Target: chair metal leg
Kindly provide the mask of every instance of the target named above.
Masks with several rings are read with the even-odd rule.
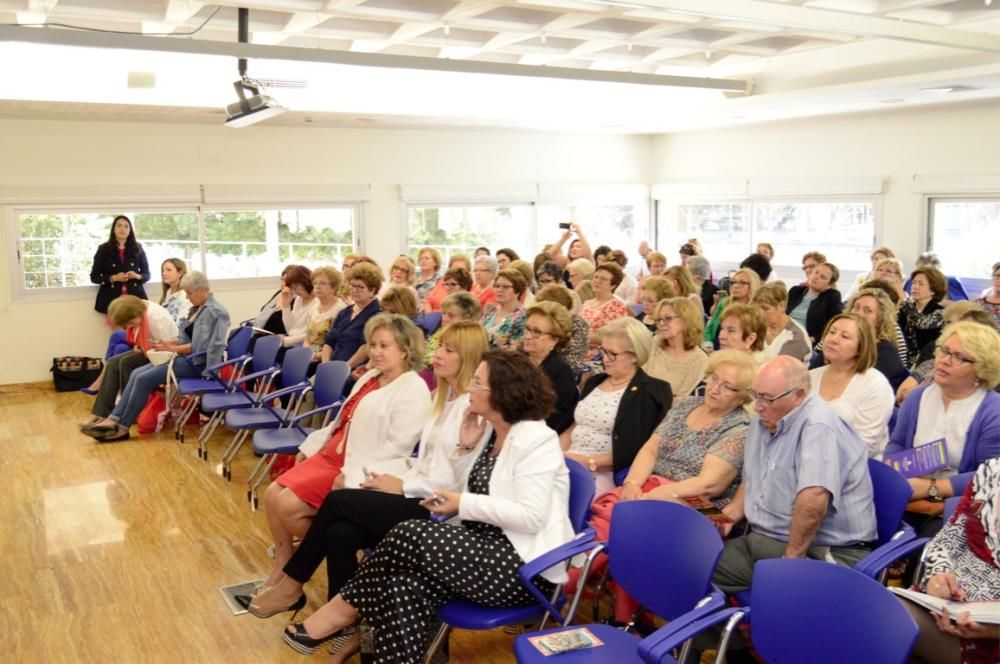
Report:
[[[715,662],[715,664],[722,664],[725,659],[729,641],[732,634],[739,622],[743,619],[744,615],[743,611],[738,611],[731,616],[727,622],[723,630],[722,637],[719,644]]]
[[[441,647],[443,643],[447,640],[452,628],[449,624],[443,623],[437,634],[435,636],[424,658],[424,664],[431,664],[433,658]]]
[[[181,415],[178,419],[175,429],[175,439],[179,439],[182,444],[185,438],[184,431],[187,423],[200,402],[200,397],[196,396],[192,396],[189,403],[184,408]]]
[[[271,458],[267,465],[258,477],[256,478],[254,483],[250,490],[250,500],[253,511],[258,508],[259,500],[258,489],[268,475],[278,456],[276,453],[275,455],[271,455]]]
[[[251,490],[255,483],[257,475],[261,470],[265,464],[267,464],[273,455],[269,454],[265,454],[260,458],[251,471],[247,479],[247,483],[248,487],[247,492],[247,498],[249,502],[252,498]]]
[[[599,606],[600,597],[603,593],[609,577],[609,568],[606,567],[602,576],[594,590],[592,598],[592,622],[596,623],[600,623],[600,604]]]
[[[597,548],[588,553],[586,558],[576,585],[576,592],[571,602],[564,620],[562,624],[567,625],[572,624],[575,619],[577,610],[582,598],[584,591],[584,587],[587,581],[593,562],[599,554],[603,552],[604,548]],[[543,619],[541,628],[543,630],[548,614]]]
[[[199,437],[199,452],[202,459],[207,461],[208,457],[208,442],[224,417],[224,411],[217,411],[211,415],[210,419],[203,427]]]
[[[224,478],[231,481],[231,464],[242,445],[250,430],[244,429],[237,432],[223,454],[222,461],[222,473]]]

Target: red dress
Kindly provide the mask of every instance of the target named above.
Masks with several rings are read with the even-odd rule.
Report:
[[[317,510],[329,492],[335,479],[340,475],[346,455],[346,440],[354,412],[364,397],[378,388],[378,378],[372,378],[354,395],[343,405],[338,423],[324,447],[316,454],[296,465],[278,477],[275,481],[280,485],[291,490],[301,500]]]

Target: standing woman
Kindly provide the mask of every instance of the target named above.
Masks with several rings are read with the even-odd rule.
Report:
[[[810,370],[811,391],[828,404],[858,435],[867,444],[869,457],[880,460],[889,438],[888,423],[892,415],[895,402],[894,392],[885,376],[874,367],[877,358],[875,333],[866,319],[857,314],[845,313],[834,317],[828,325],[823,340],[824,366]]]
[[[919,267],[911,273],[911,295],[900,304],[898,316],[898,321],[904,335],[909,356],[915,363],[919,363],[921,352],[936,341],[944,325],[942,300],[947,294],[947,280],[940,271],[932,267]]]
[[[524,334],[524,318],[525,310],[518,300],[527,287],[522,273],[515,269],[508,268],[499,272],[494,280],[495,302],[484,309],[482,316],[482,322],[487,332],[492,349],[513,348],[517,346]]]
[[[826,325],[835,316],[843,311],[843,300],[840,293],[836,288],[840,270],[830,262],[820,262],[808,271],[808,280],[805,285],[797,285],[789,289],[786,312],[791,318],[804,327],[813,345],[821,339]]]
[[[441,279],[441,273],[442,259],[440,254],[436,249],[425,247],[419,251],[417,263],[420,270],[413,285],[418,295],[418,309],[423,311],[424,300]]]
[[[658,331],[648,360],[643,366],[644,371],[652,377],[665,381],[670,385],[672,394],[676,398],[690,397],[701,381],[709,358],[701,348],[703,329],[703,318],[700,312],[688,298],[677,297],[662,301],[657,307],[655,315]]]
[[[127,216],[119,215],[114,218],[109,237],[107,242],[99,246],[94,258],[90,277],[91,282],[100,286],[95,303],[95,310],[101,313],[107,313],[110,302],[121,295],[133,295],[144,299],[148,298],[143,286],[151,277],[146,254],[136,239],[131,220]]]

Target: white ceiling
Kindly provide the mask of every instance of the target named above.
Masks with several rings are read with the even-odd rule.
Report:
[[[280,68],[251,58],[250,75],[303,80],[314,89],[328,84],[340,86],[337,104],[310,106],[302,92],[276,88],[270,91],[293,111],[268,122],[281,125],[506,127],[650,133],[1000,97],[1000,0],[990,7],[982,0],[491,0],[246,0],[209,3],[196,0],[0,0],[0,24],[48,24],[47,35],[64,25],[139,33],[202,42],[236,43],[237,6],[249,7],[251,45],[290,47],[301,53],[321,51],[394,56],[400,64],[408,57],[440,59],[473,65],[497,64],[513,75],[520,66],[568,68],[579,71],[742,80],[749,94],[680,90],[663,86],[551,81],[552,100],[539,91],[537,78],[519,94],[518,79],[488,74],[456,74],[440,83],[475,91],[478,78],[499,82],[505,95],[537,96],[540,101],[497,110],[498,103],[460,104],[431,93],[428,99],[369,99],[374,86],[393,88],[392,79],[379,74],[354,90],[317,68],[282,60]],[[52,94],[23,91],[0,70],[0,116],[222,122],[216,101],[168,103],[146,93],[106,91],[94,82],[92,100],[57,92],[66,87],[54,70],[31,71],[26,63],[21,77],[51,82]],[[595,108],[566,92],[571,85],[600,109]],[[395,76],[418,77],[411,69],[396,69]],[[956,86],[968,88],[946,93],[927,89]]]

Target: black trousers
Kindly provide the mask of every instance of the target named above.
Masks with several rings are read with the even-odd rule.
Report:
[[[105,362],[105,375],[91,411],[93,415],[104,418],[108,417],[114,408],[119,394],[124,388],[134,370],[149,363],[148,359],[143,353],[130,350],[114,356]]]
[[[288,576],[303,584],[310,579],[325,557],[327,561],[328,587],[328,598],[332,599],[354,575],[358,567],[356,551],[376,547],[390,530],[399,523],[412,519],[428,519],[430,514],[420,503],[420,498],[408,498],[402,495],[362,489],[343,489],[330,492],[319,509],[308,532],[283,570]]]

